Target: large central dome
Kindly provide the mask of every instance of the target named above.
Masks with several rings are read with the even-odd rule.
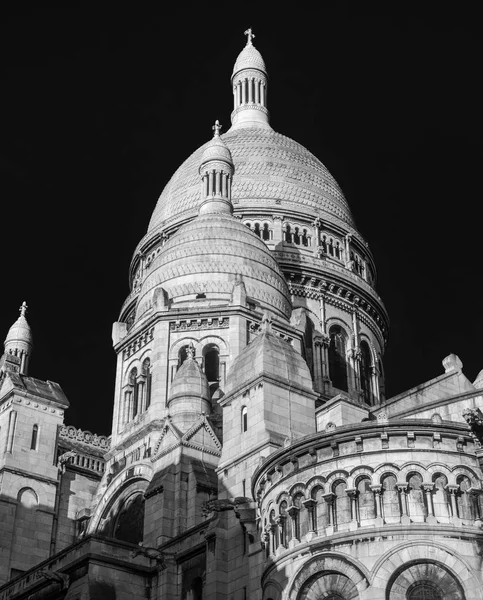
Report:
[[[278,204],[288,212],[302,212],[340,221],[351,228],[355,227],[347,201],[337,183],[327,169],[316,157],[300,144],[268,127],[233,128],[222,137],[231,151],[237,175],[233,182],[232,199],[236,211],[245,208],[257,208]],[[148,233],[190,218],[197,214],[200,197],[198,168],[206,143],[193,153],[178,169],[168,183],[160,197],[149,224]]]

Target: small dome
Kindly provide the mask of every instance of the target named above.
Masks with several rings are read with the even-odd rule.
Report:
[[[150,265],[149,272],[142,285],[136,309],[136,320],[142,318],[153,306],[155,289],[161,286],[167,292],[169,299],[175,303],[192,302],[198,294],[205,294],[209,301],[225,304],[230,304],[236,278],[242,275],[247,295],[260,305],[263,309],[276,314],[284,320],[290,319],[291,311],[291,301],[287,284],[274,257],[264,242],[253,232],[230,214],[211,213],[199,216],[179,229],[177,233],[170,238]]]
[[[238,56],[234,66],[233,77],[240,71],[244,69],[257,69],[261,71],[266,74],[266,67],[263,59],[259,51],[255,48],[251,42],[249,42]]]
[[[201,162],[199,171],[201,172],[203,167],[207,162],[214,161],[218,161],[225,162],[233,168],[233,162],[230,150],[219,135],[219,130],[221,127],[217,120],[214,127],[215,129],[215,135],[212,140],[206,144],[201,158]]]
[[[205,375],[202,371],[196,360],[192,356],[188,356],[178,370],[172,382],[169,397],[168,404],[179,398],[195,397],[205,400],[210,400],[210,394],[209,385]]]
[[[33,346],[33,339],[31,330],[25,316],[27,306],[24,301],[20,309],[20,316],[10,328],[5,340],[4,345],[6,350],[16,348],[27,351]]]

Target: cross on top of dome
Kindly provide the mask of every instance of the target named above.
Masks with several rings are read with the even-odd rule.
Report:
[[[25,317],[28,307],[25,301],[24,301],[21,306],[19,310],[21,316]]]
[[[255,39],[255,34],[253,33],[251,28],[248,28],[244,33],[244,35],[247,35],[247,46],[250,45],[252,45],[252,41],[254,37]]]

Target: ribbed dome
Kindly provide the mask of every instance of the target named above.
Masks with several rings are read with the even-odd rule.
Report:
[[[247,44],[238,56],[234,66],[233,75],[234,76],[243,69],[257,69],[262,71],[266,74],[266,67],[263,59],[259,51],[251,44]]]
[[[5,347],[12,347],[16,346],[24,348],[25,345],[33,346],[33,339],[30,327],[24,315],[20,315],[16,322],[10,328],[5,340]]]
[[[204,294],[214,302],[230,303],[236,277],[241,275],[248,295],[266,309],[285,319],[290,319],[291,305],[288,287],[275,259],[263,241],[238,220],[227,214],[205,214],[198,217],[181,228],[163,247],[160,253],[152,262],[140,292],[136,312],[136,319],[140,318],[149,311],[153,303],[155,287],[161,286],[173,302],[193,301],[197,294]]]
[[[245,127],[231,130],[221,137],[231,151],[236,175],[233,180],[232,199],[236,212],[248,208],[273,207],[276,200],[281,201],[280,208],[285,212],[298,210],[314,217],[318,216],[355,228],[354,221],[347,202],[337,183],[324,165],[304,147],[291,139],[268,128]],[[198,149],[180,166],[166,186],[159,199],[150,221],[148,234],[169,225],[196,216],[200,199],[199,166],[204,152],[211,141]]]
[[[210,394],[209,385],[205,375],[202,371],[196,360],[189,356],[183,363],[176,373],[171,385],[168,403],[169,404],[178,398],[196,397],[205,400],[210,400]]]

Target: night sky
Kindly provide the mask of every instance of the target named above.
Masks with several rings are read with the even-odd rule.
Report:
[[[115,367],[110,331],[128,291],[128,269],[133,250],[145,232],[156,201],[173,172],[190,153],[210,138],[215,118],[228,128],[232,103],[230,78],[234,62],[245,43],[244,30],[252,26],[270,76],[268,97],[272,128],[302,143],[324,163],[342,187],[360,230],[372,249],[378,269],[378,290],[392,319],[385,361],[387,390],[389,397],[443,373],[441,360],[452,351],[461,357],[466,374],[472,381],[483,366],[481,292],[481,86],[482,33],[478,17],[456,3],[446,12],[397,12],[394,6],[381,10],[338,2],[336,7],[285,14],[280,5],[240,3],[227,11],[227,4],[204,3],[195,9],[184,2],[166,12],[161,8],[65,6],[34,8],[23,6],[3,13],[0,26],[0,171],[2,262],[0,333],[4,338],[25,299],[35,344],[30,375],[59,382],[71,403],[65,422],[102,434],[110,433]]]

